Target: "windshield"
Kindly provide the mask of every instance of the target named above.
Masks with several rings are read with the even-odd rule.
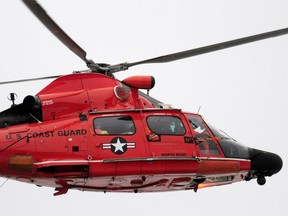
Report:
[[[225,157],[234,158],[238,158],[249,159],[249,151],[248,147],[238,142],[232,138],[227,134],[221,130],[217,129],[214,127],[210,125],[209,126],[210,130],[211,130],[215,137],[218,141],[224,153]]]
[[[217,129],[209,124],[210,125],[208,125],[212,132],[216,138],[217,139],[232,139],[230,136],[223,131],[219,129]]]
[[[234,158],[249,159],[249,148],[239,143],[221,130],[217,129],[209,124],[205,123],[205,122],[201,116],[196,114],[185,114],[194,132],[195,137],[201,153],[205,155],[216,155],[220,153],[217,147],[219,144],[226,158]]]

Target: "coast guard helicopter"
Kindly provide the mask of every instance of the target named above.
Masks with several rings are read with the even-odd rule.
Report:
[[[256,179],[259,185],[264,185],[267,178],[281,171],[283,163],[281,157],[276,154],[248,147],[237,142],[226,134],[205,122],[201,115],[187,112],[168,106],[144,93],[138,90],[144,89],[148,91],[154,87],[155,79],[151,76],[132,76],[121,81],[114,78],[114,73],[128,69],[133,66],[152,63],[165,63],[282,35],[288,34],[288,28],[278,30],[171,54],[132,63],[124,63],[113,65],[96,63],[86,58],[86,52],[67,35],[51,18],[35,0],[21,0],[46,27],[63,43],[74,53],[84,61],[89,69],[64,76],[54,76],[3,82],[1,84],[57,78],[36,94],[26,96],[21,104],[15,104],[15,94],[11,93],[9,97],[13,105],[0,113],[0,176],[6,178],[37,185],[56,188],[54,195],[66,194],[69,189],[75,189],[83,191],[122,192],[153,192],[187,190],[192,190],[196,191],[201,188],[223,185]]]

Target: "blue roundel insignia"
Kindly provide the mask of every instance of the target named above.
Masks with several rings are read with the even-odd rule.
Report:
[[[128,150],[126,149],[136,148],[136,144],[133,142],[128,142],[122,137],[116,137],[112,139],[110,143],[103,143],[102,145],[102,149],[109,149],[115,154],[120,155],[126,152]]]

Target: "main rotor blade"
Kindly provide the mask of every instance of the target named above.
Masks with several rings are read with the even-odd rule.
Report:
[[[7,84],[17,83],[22,82],[34,81],[48,79],[52,79],[57,78],[63,75],[56,75],[54,76],[50,76],[44,77],[34,78],[26,79],[16,80],[10,81],[0,82],[0,85]]]
[[[211,45],[198,48],[180,52],[166,55],[162,56],[132,63],[124,63],[126,67],[126,69],[133,66],[142,64],[155,63],[164,63],[179,60],[181,59],[199,55],[220,50],[249,43],[253,42],[283,35],[288,34],[288,28],[284,28],[284,29],[277,30],[264,33],[246,37],[224,42]]]
[[[86,59],[86,52],[68,36],[52,19],[41,6],[36,0],[22,0],[23,2],[34,14],[54,35],[73,52],[83,60],[86,64],[90,62],[90,61]]]

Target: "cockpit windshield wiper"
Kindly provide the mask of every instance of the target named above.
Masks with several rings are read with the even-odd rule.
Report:
[[[224,139],[231,139],[236,142],[237,142],[235,139],[230,136],[225,132],[223,130],[219,129],[220,133],[221,132],[225,135],[227,136],[222,136],[219,138]]]

